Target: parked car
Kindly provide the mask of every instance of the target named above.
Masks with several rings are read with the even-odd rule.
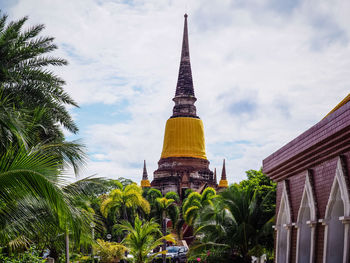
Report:
[[[167,251],[166,256],[167,262],[172,263],[183,263],[187,262],[187,258],[188,248],[184,246],[170,246],[166,249]],[[162,256],[161,254],[157,256],[157,257],[152,261],[157,263],[162,262]]]

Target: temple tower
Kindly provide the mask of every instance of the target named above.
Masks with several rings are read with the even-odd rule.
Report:
[[[205,183],[209,186],[216,187],[217,185],[214,179],[213,173],[209,168],[209,162],[207,159],[205,149],[204,128],[201,119],[197,116],[195,103],[196,99],[194,92],[191,68],[190,60],[188,34],[187,19],[187,14],[185,14],[182,48],[179,72],[174,100],[173,114],[167,121],[165,129],[163,148],[161,158],[158,163],[158,168],[154,173],[154,179],[151,184],[151,186],[160,190],[164,193],[171,191],[175,191],[182,197],[186,189],[198,190]]]
[[[144,160],[143,174],[141,182],[141,186],[142,188],[146,188],[151,186],[149,181],[148,179],[148,175],[146,167],[146,161]]]
[[[226,187],[228,187],[228,183],[226,175],[225,158],[223,161],[223,165],[222,170],[221,179],[219,183],[218,189],[228,188]]]

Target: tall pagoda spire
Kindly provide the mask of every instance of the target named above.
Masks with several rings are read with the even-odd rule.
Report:
[[[196,191],[206,186],[217,187],[216,183],[213,179],[213,173],[209,168],[209,162],[206,155],[205,146],[204,128],[202,120],[197,116],[195,104],[196,100],[194,92],[189,51],[188,26],[188,17],[185,13],[184,20],[183,35],[180,65],[178,75],[178,79],[175,92],[173,114],[166,122],[161,157],[158,163],[158,168],[154,173],[153,180],[151,184],[154,188],[161,190],[163,194],[171,191],[175,191],[183,198],[186,189],[192,189]]]
[[[217,176],[216,167],[214,170],[214,182],[216,186],[217,184]]]
[[[144,160],[143,174],[143,178],[141,179],[145,180],[148,180],[148,175],[146,167],[146,161]]]
[[[143,175],[141,183],[141,187],[150,187],[150,183],[148,179],[148,175],[146,167],[146,162],[144,159],[143,174]]]
[[[186,13],[184,16],[184,26],[182,47],[180,64],[178,78],[175,95],[173,99],[175,103],[173,110],[173,117],[193,117],[198,118],[196,115],[196,108],[194,104],[196,100],[194,92],[193,84],[191,67],[189,50],[188,31],[187,19],[188,15]]]
[[[226,175],[225,160],[224,158],[223,163],[222,171],[221,178],[221,179],[219,183],[219,188],[226,188],[228,187],[228,183]]]

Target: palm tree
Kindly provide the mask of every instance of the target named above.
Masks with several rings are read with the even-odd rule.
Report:
[[[49,134],[55,138],[61,135],[58,122],[71,132],[75,133],[79,130],[64,106],[69,105],[78,106],[75,102],[63,89],[64,81],[46,68],[52,66],[62,66],[67,64],[67,61],[63,59],[49,56],[46,55],[58,48],[53,42],[54,38],[39,36],[45,25],[37,25],[23,31],[23,27],[28,18],[24,17],[17,21],[7,22],[7,16],[0,13],[0,55],[1,59],[0,70],[0,86],[3,90],[5,96],[13,95],[16,108],[23,108],[34,111],[39,106],[48,110],[49,116],[45,119],[45,123],[42,123],[46,130],[51,132],[42,135],[43,139],[50,139],[46,136]]]
[[[103,216],[107,217],[111,213],[118,215],[122,219],[127,220],[132,219],[128,217],[128,212],[134,214],[137,209],[141,209],[144,213],[149,214],[150,210],[150,206],[148,202],[142,195],[142,188],[135,184],[126,185],[125,188],[119,188],[112,190],[107,199],[102,202],[100,209]]]
[[[64,81],[46,68],[50,66],[61,66],[68,63],[63,59],[51,57],[45,55],[57,48],[53,43],[53,38],[38,36],[44,27],[39,25],[23,30],[27,17],[23,18],[17,21],[7,23],[7,16],[0,14],[0,140],[0,245],[25,243],[30,240],[39,243],[44,243],[54,235],[56,239],[69,232],[75,241],[79,242],[80,237],[84,234],[87,218],[72,200],[73,194],[62,187],[64,181],[59,174],[68,166],[72,167],[76,174],[85,161],[84,147],[78,142],[66,142],[61,128],[62,126],[74,133],[78,131],[77,127],[66,109],[65,105],[78,106],[63,89]],[[40,240],[35,240],[40,236]]]
[[[167,227],[166,223],[166,219],[168,215],[171,218],[173,230],[179,218],[179,210],[176,204],[174,199],[168,199],[167,197],[163,197],[161,198],[157,198],[156,201],[156,205],[161,216],[162,228],[162,232],[165,236]],[[166,248],[166,242],[164,239],[163,244],[163,250],[167,249]],[[163,262],[165,263],[166,259],[164,253],[163,256]],[[175,194],[170,194],[167,196],[172,196],[177,197],[173,195]]]
[[[182,207],[183,215],[183,217],[185,221],[188,225],[192,225],[194,221],[197,217],[199,213],[206,205],[210,205],[212,204],[212,200],[216,197],[216,193],[215,189],[209,187],[204,190],[202,194],[195,192],[190,193],[189,195],[185,200]]]
[[[125,220],[120,224],[118,226],[122,231],[126,231],[127,234],[125,238],[122,242],[128,249],[133,258],[133,263],[145,263],[152,262],[153,258],[160,254],[166,253],[166,251],[158,252],[151,255],[152,251],[163,243],[163,240],[171,242],[175,242],[172,234],[166,235],[162,235],[159,225],[153,220],[147,221],[143,221],[136,216],[134,224],[132,224]]]
[[[240,256],[234,260],[245,262],[251,262],[251,255],[257,251],[262,251],[262,248],[268,244],[264,243],[267,241],[266,236],[270,235],[272,228],[273,218],[266,218],[264,215],[264,202],[269,198],[266,196],[261,200],[252,188],[242,188],[237,185],[232,185],[220,194],[219,198],[215,199],[212,205],[206,206],[197,218],[194,225],[196,234],[201,244],[195,248],[226,246],[226,254],[229,260],[233,260],[236,254]]]
[[[25,132],[24,125],[25,123],[21,117],[26,114],[25,112],[16,110],[13,106],[11,100],[9,96],[4,96],[3,92],[0,88],[0,154],[6,151],[7,147],[18,142],[26,145],[27,135],[23,133]]]
[[[34,149],[28,150],[23,146],[19,147],[10,147],[0,158],[0,239],[2,242],[11,240],[21,233],[30,233],[33,229],[26,229],[27,225],[22,222],[36,218],[40,221],[42,218],[38,217],[38,212],[27,206],[28,202],[30,204],[38,203],[47,204],[51,213],[56,215],[58,226],[64,228],[67,224],[72,223],[73,220],[69,205],[67,203],[63,192],[56,183],[59,181],[58,172],[59,163],[54,157],[42,154]]]
[[[153,207],[155,207],[155,203],[157,198],[159,198],[163,197],[163,196],[160,190],[153,188],[148,188],[150,189],[145,188],[147,189],[143,191],[144,196],[150,204],[153,210]]]
[[[28,18],[25,17],[17,21],[7,22],[7,16],[0,13],[0,55],[1,59],[0,70],[0,154],[6,151],[7,147],[22,144],[30,148],[40,146],[42,151],[56,156],[62,165],[70,165],[77,174],[80,166],[85,163],[84,147],[79,141],[67,142],[62,131],[62,126],[74,133],[79,130],[66,109],[65,105],[78,106],[63,89],[64,81],[46,67],[67,65],[66,60],[46,55],[57,48],[53,43],[53,38],[39,36],[44,27],[43,25],[37,25],[26,30],[22,29]]]

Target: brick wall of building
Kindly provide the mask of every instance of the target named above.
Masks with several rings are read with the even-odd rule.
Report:
[[[310,167],[315,193],[318,214],[317,219],[324,219],[327,204],[333,182],[336,172],[338,157],[335,157],[314,167]],[[292,213],[292,222],[297,222],[298,213],[300,205],[305,184],[305,177],[308,171],[305,171],[288,178],[290,198],[290,202]],[[324,230],[324,226],[318,222],[316,232],[316,263],[323,263]],[[291,262],[296,262],[297,230],[294,226],[292,229],[291,248]],[[276,206],[276,215],[278,214],[281,196],[282,195],[283,183],[279,182],[277,187]],[[350,181],[350,151],[343,154],[346,166],[347,176]]]
[[[318,123],[286,145],[268,157],[263,162],[263,171],[271,178],[277,182],[276,209],[276,219],[278,214],[283,188],[283,183],[286,179],[288,185],[292,222],[296,224],[299,209],[305,184],[305,179],[309,170],[315,195],[317,211],[317,219],[324,219],[326,208],[330,194],[331,189],[336,173],[338,159],[341,155],[345,163],[346,176],[350,183],[350,103],[347,104]],[[317,223],[315,239],[315,262],[323,262],[324,236],[325,227],[321,223]],[[297,262],[296,254],[297,248],[297,229],[294,225],[291,231],[290,250],[290,262]]]

